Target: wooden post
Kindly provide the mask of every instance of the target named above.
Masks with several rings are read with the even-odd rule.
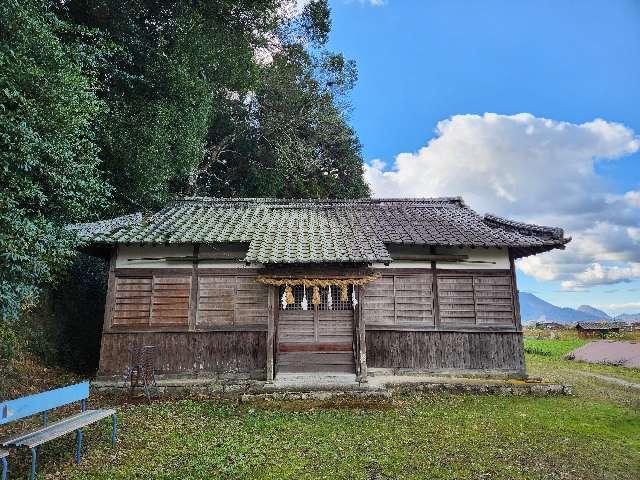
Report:
[[[199,245],[195,244],[193,248],[192,279],[190,297],[190,306],[188,330],[194,331],[197,323],[198,293],[199,284],[198,277],[198,267]]]
[[[440,327],[440,313],[439,302],[438,287],[436,271],[437,267],[435,260],[431,262],[432,282],[432,287],[433,309],[433,316],[434,326],[439,329]]]
[[[274,286],[269,286],[268,293],[268,306],[267,329],[266,354],[266,378],[267,382],[272,382],[274,379],[274,339],[275,333],[274,310],[274,298],[275,300]]]
[[[359,301],[357,311],[358,350],[358,361],[360,368],[359,370],[358,381],[362,383],[367,383],[368,379],[366,352],[366,340],[365,321],[363,307],[365,286],[363,285],[358,288],[358,299]]]
[[[112,314],[115,302],[115,271],[117,256],[117,247],[112,248],[110,253],[107,286],[107,292],[105,305],[103,325],[99,363],[98,374],[99,375],[104,371],[106,366],[103,364],[104,360],[102,354],[102,345],[106,334],[111,330],[112,318]]]
[[[112,313],[115,300],[115,269],[117,257],[117,246],[111,249],[109,261],[108,279],[107,288],[107,294],[105,306],[103,328],[103,333],[110,330]]]
[[[519,298],[519,292],[517,286],[516,273],[515,268],[515,264],[513,256],[509,251],[510,267],[512,279],[512,289],[515,324],[518,331],[522,330],[520,309]]]

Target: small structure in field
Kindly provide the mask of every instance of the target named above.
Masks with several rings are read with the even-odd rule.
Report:
[[[610,333],[620,333],[625,325],[619,322],[610,322],[604,321],[602,322],[578,322],[576,325],[576,329],[580,337],[585,337],[585,338],[598,336],[603,337]]]
[[[100,359],[99,378],[119,378],[126,368],[131,347],[156,344],[159,349],[158,374],[252,378],[269,381],[282,372],[353,373],[363,383],[372,367],[388,371],[524,375],[524,357],[514,260],[566,246],[562,229],[521,223],[489,215],[479,216],[459,198],[318,200],[188,198],[175,201],[162,210],[144,217],[136,215],[73,227],[85,242],[85,251],[111,259]]]
[[[535,328],[537,329],[552,330],[561,330],[567,328],[567,326],[561,323],[555,322],[536,322],[535,324]]]

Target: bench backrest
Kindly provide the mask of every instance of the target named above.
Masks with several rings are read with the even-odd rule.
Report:
[[[89,396],[89,381],[80,383],[39,393],[0,403],[0,425],[9,423],[36,414],[42,413],[55,408],[69,404],[74,402],[86,400]]]

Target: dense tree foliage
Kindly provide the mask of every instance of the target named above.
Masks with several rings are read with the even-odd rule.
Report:
[[[100,40],[94,33],[62,21],[42,6],[40,2],[29,0],[14,1],[4,0],[0,5],[0,182],[2,189],[0,200],[0,316],[7,320],[16,319],[24,305],[36,300],[37,286],[51,279],[55,271],[63,265],[72,254],[75,246],[72,238],[62,228],[62,224],[89,218],[106,198],[108,186],[101,178],[97,146],[94,141],[97,117],[105,106],[95,94],[95,71],[103,51],[98,47]]]
[[[327,0],[313,0],[298,12],[294,0],[0,0],[0,245],[0,314],[3,320],[16,319],[25,306],[36,302],[38,288],[51,280],[68,264],[77,242],[61,228],[67,223],[157,208],[176,195],[307,197],[367,197],[359,141],[345,119],[349,109],[346,95],[358,77],[353,63],[325,49],[331,25]],[[66,312],[80,311],[63,291],[51,291],[46,298],[59,322],[76,314],[59,315],[61,300],[67,303]],[[0,322],[0,343],[15,331]],[[81,275],[82,269],[75,268],[68,275]],[[96,287],[103,280],[96,274]]]
[[[329,11],[325,0],[310,3],[300,14],[289,17],[285,14],[287,3],[279,0],[194,1],[186,0],[72,0],[60,3],[60,15],[77,24],[103,32],[120,49],[104,67],[102,97],[109,107],[101,140],[103,167],[115,189],[114,198],[117,209],[124,212],[158,207],[175,194],[234,196],[345,197],[369,194],[363,179],[359,142],[344,120],[344,110],[337,100],[354,84],[356,68],[339,55],[321,51],[330,29]]]

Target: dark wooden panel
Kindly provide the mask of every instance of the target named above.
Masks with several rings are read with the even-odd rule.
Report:
[[[189,304],[191,288],[191,270],[188,275],[176,276],[154,276],[153,280],[151,312],[149,324],[152,326],[178,325],[183,326],[187,329],[189,316]]]
[[[130,351],[134,346],[149,345],[157,345],[157,359],[156,366],[158,373],[190,373],[198,371],[225,373],[248,372],[265,368],[266,350],[266,332],[176,332],[170,333],[158,332],[130,333],[105,333],[102,339],[99,375],[119,375],[124,373],[130,361]]]
[[[402,368],[428,371],[449,370],[487,370],[524,371],[524,356],[521,333],[415,331],[388,331],[377,330],[366,332],[367,346],[367,363],[369,367],[388,368]]]
[[[152,292],[152,278],[139,278],[131,279],[115,278],[114,291],[112,296],[114,300],[111,311],[111,325],[115,327],[147,325],[150,319]]]
[[[474,290],[476,317],[476,321],[478,325],[515,325],[512,279],[510,275],[498,276],[490,276],[476,275],[474,278]]]
[[[404,273],[400,274],[385,272],[383,277],[371,283],[367,286],[363,304],[363,314],[368,325],[419,324],[434,325],[434,307],[432,275],[423,269],[421,273]]]
[[[278,346],[279,351],[284,353],[289,352],[319,352],[328,351],[326,352],[352,351],[352,345],[344,343],[325,343],[321,344],[315,343],[280,343]]]
[[[268,286],[255,282],[255,275],[225,275],[211,276],[199,276],[198,293],[198,305],[196,326],[231,325],[245,325],[266,324],[268,313]]]

